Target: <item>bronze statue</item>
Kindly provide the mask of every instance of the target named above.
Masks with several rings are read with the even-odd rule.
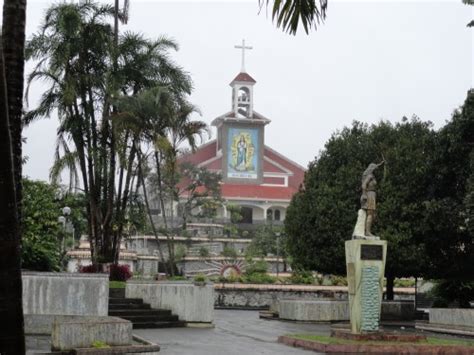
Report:
[[[379,237],[374,236],[372,233],[372,226],[375,220],[376,200],[376,188],[377,182],[373,171],[384,163],[383,160],[380,164],[371,163],[369,165],[362,175],[362,180],[361,184],[362,190],[362,194],[360,199],[361,203],[361,208],[358,213],[358,218],[353,234],[353,238],[358,239],[379,239]]]

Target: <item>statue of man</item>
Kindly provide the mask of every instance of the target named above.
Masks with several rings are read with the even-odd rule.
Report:
[[[362,175],[361,188],[362,186],[362,192],[360,200],[361,202],[361,208],[358,214],[358,219],[354,230],[353,237],[367,239],[380,239],[372,234],[372,225],[375,219],[376,201],[376,188],[377,182],[374,173],[375,169],[382,165],[384,162],[383,160],[380,164],[371,163],[369,165]]]

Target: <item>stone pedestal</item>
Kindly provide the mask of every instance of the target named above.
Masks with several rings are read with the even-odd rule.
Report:
[[[384,273],[387,247],[387,242],[380,240],[371,240],[353,239],[345,242],[346,261],[349,301],[349,308],[351,327],[351,332],[357,334],[363,332],[378,331],[381,309],[381,304],[383,292]]]

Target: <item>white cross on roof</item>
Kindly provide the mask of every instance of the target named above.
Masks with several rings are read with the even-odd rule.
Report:
[[[242,45],[235,45],[235,48],[240,49],[242,49],[242,57],[241,72],[246,72],[245,69],[245,50],[248,49],[253,49],[253,47],[251,46],[246,46],[245,43],[245,39],[242,40]]]

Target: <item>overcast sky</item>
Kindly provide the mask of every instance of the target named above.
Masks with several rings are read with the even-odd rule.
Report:
[[[241,52],[233,47],[243,39],[254,48],[246,55],[246,70],[257,82],[254,91],[254,109],[272,120],[266,128],[265,143],[305,167],[316,156],[332,133],[356,120],[372,123],[384,119],[396,122],[404,116],[410,117],[415,114],[424,120],[431,120],[437,129],[450,118],[452,111],[463,103],[467,90],[473,86],[473,32],[465,26],[474,16],[471,7],[462,4],[462,0],[442,1],[329,1],[328,16],[325,24],[308,35],[301,33],[295,36],[285,34],[275,27],[265,13],[258,14],[258,0],[246,1],[184,1],[130,0],[130,22],[120,30],[140,31],[150,38],[165,34],[178,41],[181,50],[174,55],[175,60],[193,76],[195,88],[190,100],[201,108],[203,121],[208,122],[231,109],[231,90],[228,83],[240,72]],[[47,180],[53,158],[57,120],[52,118],[34,124],[23,133],[28,139],[23,151],[29,158],[24,171],[30,178]],[[44,11],[53,1],[28,0],[27,36],[37,30]],[[30,96],[31,103],[35,102],[44,88],[36,84]]]

